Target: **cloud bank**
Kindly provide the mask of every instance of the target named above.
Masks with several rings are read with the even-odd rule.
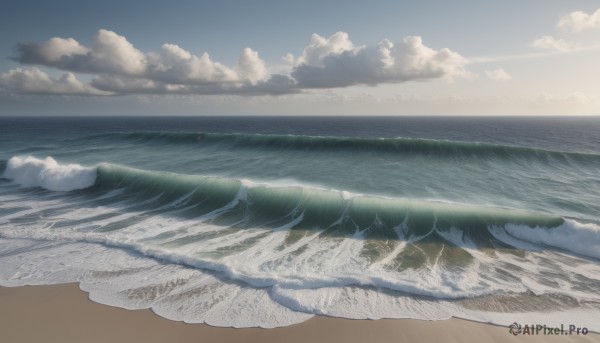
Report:
[[[356,46],[345,32],[338,32],[326,38],[313,33],[309,44],[298,58],[288,53],[284,58],[289,67],[286,72],[272,73],[256,51],[249,48],[243,49],[235,66],[228,66],[212,60],[207,52],[198,56],[174,44],[164,44],[158,52],[141,52],[123,36],[101,28],[93,38],[89,46],[83,45],[73,38],[52,38],[42,43],[18,43],[17,48],[18,54],[13,59],[23,64],[57,69],[67,72],[59,78],[53,78],[36,67],[14,69],[0,75],[0,86],[14,93],[98,95],[153,94],[192,94],[207,95],[226,94],[249,95],[275,95],[297,93],[313,89],[346,87],[356,85],[370,85],[467,77],[471,74],[465,69],[468,61],[458,53],[446,48],[438,50],[432,49],[424,44],[421,37],[409,36],[395,44],[386,39],[374,46]],[[90,74],[92,78],[89,83],[79,82],[74,73]]]

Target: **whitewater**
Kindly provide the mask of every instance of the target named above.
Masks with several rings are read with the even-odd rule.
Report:
[[[558,326],[567,318],[598,333],[597,317],[600,313],[600,180],[600,152],[596,151],[598,120],[579,123],[574,119],[477,119],[457,125],[461,118],[445,118],[447,127],[460,127],[449,133],[427,119],[373,118],[371,123],[352,118],[289,119],[297,128],[289,129],[273,118],[177,118],[155,123],[141,119],[40,119],[37,127],[17,118],[3,119],[0,158],[0,286],[77,282],[97,302],[130,309],[151,308],[157,314],[173,320],[233,327],[279,327],[301,322],[317,314],[358,319],[399,318],[438,320],[456,317],[504,325],[532,320]],[[69,130],[53,130],[51,120],[59,121]]]

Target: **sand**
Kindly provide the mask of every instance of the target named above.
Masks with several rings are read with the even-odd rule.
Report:
[[[248,328],[241,329],[214,327],[203,324],[189,324],[167,320],[154,314],[151,310],[129,310],[107,306],[90,301],[87,294],[79,289],[77,283],[55,285],[12,287],[0,287],[0,342],[12,343],[32,342],[59,343],[116,342],[279,342],[342,342],[346,343],[409,342],[600,342],[600,335],[591,333],[586,336],[514,336],[504,327],[456,319],[442,321],[396,320],[353,320],[325,317],[315,317],[303,323],[287,327],[272,329]]]

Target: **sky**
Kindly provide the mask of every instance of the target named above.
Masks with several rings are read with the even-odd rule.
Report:
[[[0,20],[0,116],[51,115],[362,115],[600,115],[600,4],[597,0],[529,0],[481,1],[471,0],[371,1],[192,1],[56,1],[4,0]]]

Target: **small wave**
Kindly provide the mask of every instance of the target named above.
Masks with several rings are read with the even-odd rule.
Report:
[[[291,135],[245,134],[238,133],[232,134],[192,132],[130,132],[126,133],[110,133],[84,137],[79,140],[120,139],[127,141],[142,143],[210,145],[217,144],[239,149],[309,150],[314,151],[327,150],[346,151],[371,151],[415,155],[430,155],[442,157],[448,157],[511,158],[515,157],[548,160],[588,162],[593,161],[600,162],[600,155],[571,152],[556,151],[537,148],[474,142],[440,140],[413,138],[367,138]]]

